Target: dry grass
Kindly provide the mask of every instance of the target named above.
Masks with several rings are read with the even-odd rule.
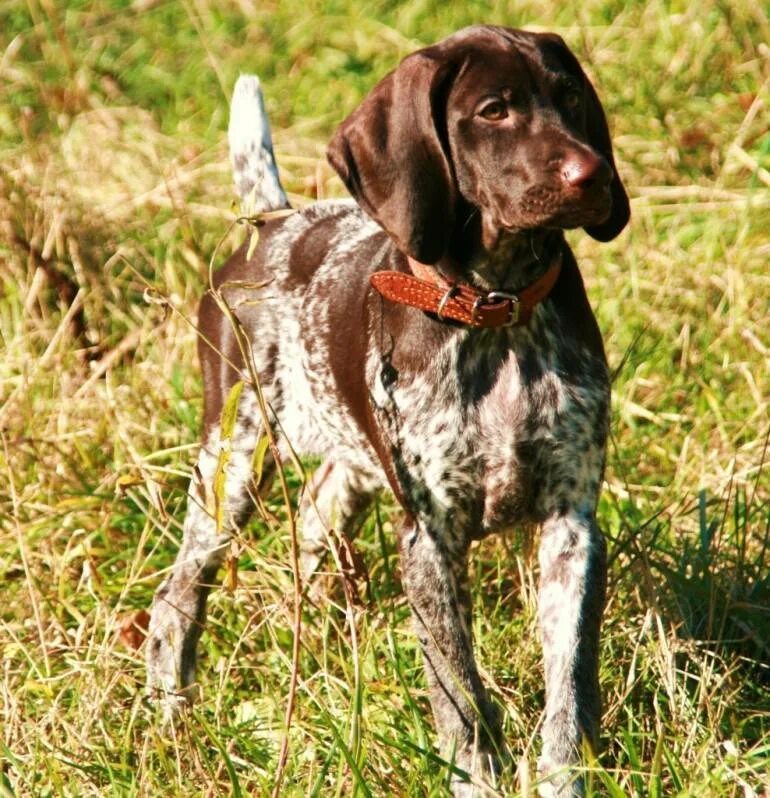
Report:
[[[611,543],[611,586],[603,646],[606,750],[591,774],[598,795],[765,796],[770,790],[770,576],[769,377],[770,243],[770,26],[760,2],[641,5],[592,0],[577,8],[540,2],[443,4],[420,0],[401,4],[208,2],[59,5],[0,1],[0,342],[0,571],[2,575],[0,795],[267,795],[273,787],[291,670],[290,541],[280,492],[268,502],[275,518],[256,522],[240,540],[238,577],[213,597],[201,675],[204,699],[174,741],[156,734],[142,696],[142,655],[120,643],[120,619],[146,605],[176,550],[201,413],[192,321],[212,253],[234,218],[225,146],[226,95],[239,69],[263,75],[285,182],[297,201],[342,192],[323,160],[323,145],[334,125],[403,54],[468,22],[486,20],[557,29],[589,65],[613,120],[619,161],[633,197],[633,225],[618,241],[601,247],[580,234],[572,236],[615,370],[612,443],[600,517]],[[359,546],[369,569],[370,589],[364,608],[307,608],[301,642],[298,699],[290,730],[285,795],[444,795],[449,769],[436,758],[421,669],[400,586],[392,532],[395,510],[385,499],[363,530]],[[542,692],[534,608],[536,575],[527,537],[479,544],[473,573],[479,658],[506,713],[506,734],[514,756],[503,789],[513,795],[531,786]],[[241,238],[238,228],[221,243],[223,255]]]

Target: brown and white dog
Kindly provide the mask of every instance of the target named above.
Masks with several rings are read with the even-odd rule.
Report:
[[[323,456],[302,521],[302,568],[309,578],[323,554],[329,525],[344,535],[354,532],[375,491],[391,488],[405,512],[398,539],[403,579],[423,654],[441,746],[473,780],[456,777],[454,794],[463,797],[493,780],[502,746],[498,711],[482,684],[473,653],[468,557],[470,542],[525,522],[541,524],[539,621],[545,662],[546,701],[539,768],[542,795],[576,796],[584,792],[577,766],[583,740],[595,747],[599,731],[598,645],[605,590],[605,544],[595,518],[608,427],[609,381],[602,341],[563,229],[581,227],[601,242],[616,237],[629,220],[629,203],[615,167],[607,124],[599,100],[576,59],[558,36],[487,26],[468,28],[406,58],[339,127],[327,155],[354,198],[322,202],[264,224],[252,258],[244,245],[215,276],[215,287],[237,319],[244,340],[210,293],[201,302],[199,351],[204,380],[204,439],[190,492],[182,549],[154,601],[147,648],[148,682],[172,713],[191,698],[206,600],[231,534],[243,524],[254,507],[252,453],[264,429],[244,351],[252,358],[278,437],[299,451]],[[247,110],[260,104],[257,82],[242,79],[234,101],[230,143],[240,195],[255,195],[263,209],[287,206],[273,163],[269,132]],[[224,520],[206,503],[224,445],[231,449],[225,471]],[[234,429],[224,442],[220,420],[225,400],[236,381],[244,381]]]

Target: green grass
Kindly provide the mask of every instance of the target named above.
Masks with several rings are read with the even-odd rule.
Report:
[[[0,796],[268,795],[274,783],[292,664],[290,539],[279,491],[268,502],[274,518],[254,522],[238,541],[239,569],[213,597],[201,666],[202,700],[174,740],[156,732],[142,695],[143,658],[119,638],[120,621],[147,604],[176,551],[200,422],[201,391],[191,322],[214,248],[222,241],[218,263],[238,243],[225,141],[228,93],[239,71],[255,71],[263,77],[284,182],[297,203],[343,192],[322,156],[333,127],[401,57],[467,23],[488,21],[558,30],[593,75],[611,120],[620,168],[633,198],[633,225],[614,243],[600,246],[578,231],[572,237],[615,371],[612,435],[599,519],[610,541],[610,587],[602,650],[604,750],[589,774],[596,794],[615,796],[766,796],[770,790],[770,344],[770,128],[770,22],[761,2],[480,2],[258,2],[197,0],[69,3],[0,0],[0,569],[3,587],[0,614]],[[398,514],[387,496],[365,525],[358,546],[369,569],[370,588],[361,607],[304,608],[297,695],[283,796],[442,796],[451,770],[437,755],[421,665],[400,584],[393,530]],[[477,649],[488,682],[505,709],[505,732],[513,758],[502,783],[504,795],[532,790],[543,695],[535,612],[537,569],[531,532],[479,544],[472,555]]]

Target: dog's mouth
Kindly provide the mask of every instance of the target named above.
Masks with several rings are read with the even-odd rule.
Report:
[[[612,212],[612,198],[609,184],[597,181],[589,187],[584,188],[540,183],[529,187],[524,192],[513,197],[499,195],[479,207],[482,225],[482,245],[490,252],[497,244],[501,236],[508,234],[516,235],[536,230],[553,231],[595,226],[606,222]]]
[[[568,229],[598,225],[604,222],[609,218],[612,208],[612,202],[608,191],[606,199],[588,204],[584,203],[574,209],[566,209],[554,215],[552,222],[552,226]]]
[[[600,224],[606,221],[611,214],[612,204],[610,189],[608,184],[597,184],[588,189],[565,190],[541,185],[530,187],[517,201],[514,214],[500,214],[495,225],[506,232],[515,232],[540,228],[553,229],[569,229]]]

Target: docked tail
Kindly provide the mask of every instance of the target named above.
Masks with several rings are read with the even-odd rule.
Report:
[[[269,124],[258,77],[254,75],[241,75],[235,85],[231,104],[228,134],[231,161],[236,188],[243,212],[248,215],[291,207],[281,184],[274,156]]]

